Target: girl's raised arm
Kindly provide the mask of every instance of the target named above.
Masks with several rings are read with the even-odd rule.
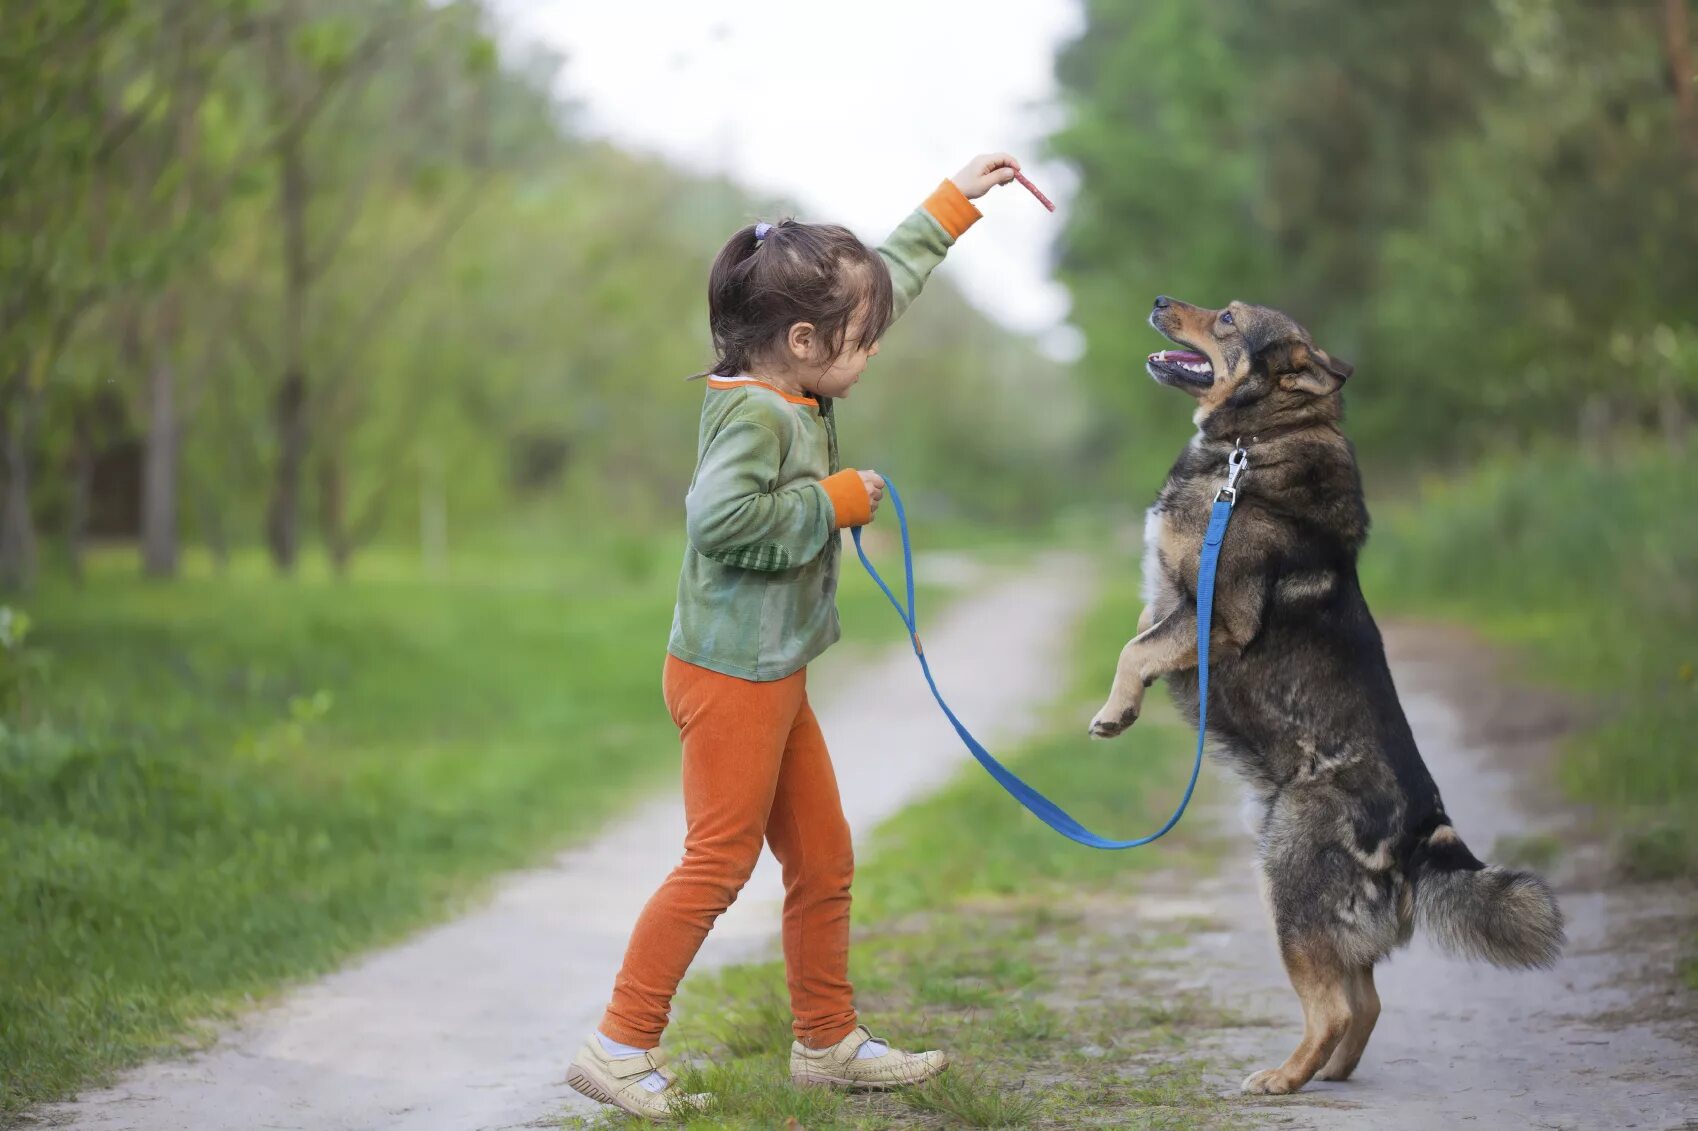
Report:
[[[1008,153],[978,155],[951,178],[945,180],[877,249],[890,270],[893,287],[893,321],[901,316],[923,288],[933,269],[941,262],[954,242],[983,215],[971,202],[996,186],[1012,182],[1020,163]]]

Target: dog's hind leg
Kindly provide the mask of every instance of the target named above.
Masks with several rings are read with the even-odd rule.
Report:
[[[1348,1079],[1355,1069],[1372,1034],[1380,1013],[1380,1001],[1374,983],[1372,964],[1361,967],[1355,972],[1349,986],[1351,1013],[1350,1025],[1317,1078],[1329,1081],[1342,1081]]]
[[[1299,1090],[1325,1065],[1349,1030],[1353,1019],[1351,989],[1355,975],[1323,937],[1312,936],[1281,943],[1281,951],[1290,980],[1302,1003],[1305,1019],[1305,1032],[1299,1044],[1281,1067],[1255,1072],[1244,1081],[1242,1091],[1255,1094],[1285,1094]]]

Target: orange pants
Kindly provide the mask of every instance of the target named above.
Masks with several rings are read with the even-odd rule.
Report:
[[[812,1048],[828,1047],[848,1035],[858,1023],[847,973],[853,849],[827,747],[806,695],[806,669],[776,682],[753,682],[710,671],[668,655],[663,680],[665,700],[683,739],[682,771],[687,830],[683,860],[651,898],[637,921],[600,1031],[615,1041],[641,1048],[657,1047],[667,1021],[672,997],[717,917],[731,905],[756,865],[764,839],[782,865],[785,890],[782,938],[796,1038]]]

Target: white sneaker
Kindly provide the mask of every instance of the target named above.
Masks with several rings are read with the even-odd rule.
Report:
[[[571,1064],[567,1077],[567,1084],[581,1094],[600,1103],[611,1105],[631,1115],[657,1122],[674,1120],[705,1108],[712,1099],[711,1095],[683,1093],[673,1074],[666,1069],[667,1059],[657,1048],[639,1056],[613,1057],[602,1048],[599,1041],[592,1036]],[[651,1090],[642,1083],[652,1073],[658,1073],[666,1080],[666,1086],[658,1091]]]
[[[876,1039],[863,1025],[835,1045],[823,1050],[810,1049],[799,1042],[793,1043],[790,1061],[791,1080],[798,1085],[835,1087],[856,1090],[884,1090],[922,1083],[937,1076],[947,1068],[948,1060],[943,1052],[931,1051],[915,1054],[887,1047],[883,1053],[866,1057],[857,1056],[862,1046]]]

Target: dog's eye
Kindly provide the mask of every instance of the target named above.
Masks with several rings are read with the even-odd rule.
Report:
[[[1221,322],[1225,324],[1233,324],[1234,320],[1232,312],[1228,311],[1223,311],[1220,316]]]

